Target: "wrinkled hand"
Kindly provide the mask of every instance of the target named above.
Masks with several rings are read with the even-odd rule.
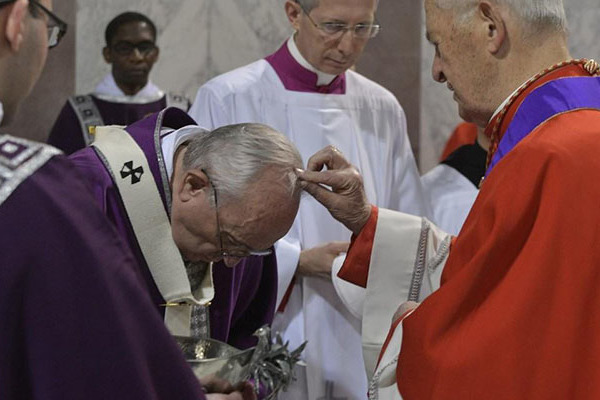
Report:
[[[345,159],[339,150],[332,146],[328,146],[315,154],[308,161],[307,170],[297,173],[303,189],[309,193],[318,201],[326,207],[334,218],[342,223],[355,234],[359,234],[371,215],[371,206],[366,197],[362,178],[354,166]],[[330,186],[331,190],[323,186]],[[328,170],[322,171],[325,166]]]
[[[350,242],[330,242],[323,245],[312,248],[301,252],[298,264],[297,274],[304,276],[323,277],[321,278],[331,279],[331,273],[333,261],[340,253],[347,252]]]
[[[392,322],[393,323],[399,319],[401,317],[408,312],[417,308],[417,307],[421,304],[416,302],[410,301],[401,304],[395,313],[393,317]]]

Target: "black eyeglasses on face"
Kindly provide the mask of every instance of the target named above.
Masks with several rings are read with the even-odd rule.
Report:
[[[204,169],[202,171],[207,177],[212,187],[213,192],[214,196],[214,204],[216,216],[217,233],[218,237],[219,245],[219,250],[221,257],[244,258],[250,256],[267,256],[273,253],[271,249],[255,251],[243,250],[225,250],[223,246],[222,234],[221,233],[220,222],[218,210],[218,200],[217,191],[212,181]]]
[[[36,0],[29,0],[30,5],[35,7],[42,11],[47,17],[47,23],[48,45],[49,48],[52,48],[58,45],[60,41],[64,36],[66,34],[68,25],[61,19],[56,15]],[[17,0],[0,0],[0,7],[10,4],[15,2]]]
[[[154,42],[144,41],[139,43],[135,43],[124,41],[120,41],[115,44],[110,48],[119,55],[124,56],[129,56],[137,49],[140,54],[145,57],[151,54],[158,49]]]

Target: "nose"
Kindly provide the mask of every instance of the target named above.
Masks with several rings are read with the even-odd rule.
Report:
[[[349,29],[347,29],[338,40],[338,43],[337,48],[342,54],[347,55],[351,54],[353,51],[354,43],[354,39],[352,31]]]
[[[240,261],[243,258],[237,257],[225,257],[224,256],[223,261],[227,267],[232,268],[236,266]]]
[[[143,61],[144,57],[140,51],[137,47],[135,47],[132,52],[130,56],[130,59],[134,61]]]
[[[443,72],[440,59],[439,56],[435,55],[433,60],[432,69],[432,75],[433,79],[437,82],[442,83],[446,82],[446,78]]]

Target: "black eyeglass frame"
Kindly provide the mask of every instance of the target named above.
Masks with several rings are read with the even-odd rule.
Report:
[[[67,32],[68,28],[68,24],[55,14],[36,0],[29,0],[30,5],[37,7],[45,13],[48,17],[49,21],[47,25],[48,33],[48,47],[52,48],[56,47]],[[17,0],[0,0],[0,7],[10,4],[15,2]],[[49,25],[51,20],[55,25]]]
[[[213,193],[214,203],[216,218],[217,232],[219,243],[219,252],[222,257],[243,258],[250,256],[267,256],[273,254],[271,249],[252,251],[246,251],[243,253],[236,253],[224,250],[218,209],[218,199],[217,190],[213,182],[210,178],[206,171],[203,168],[201,171],[206,175],[210,184],[212,188]]]
[[[143,58],[149,56],[158,49],[158,47],[155,42],[145,41],[139,43],[123,42],[118,42],[108,48],[113,51],[118,55],[126,57],[131,55],[136,49]],[[124,50],[123,46],[127,46],[128,48]],[[142,48],[145,46],[149,47],[146,49]],[[121,45],[121,48],[118,46]]]

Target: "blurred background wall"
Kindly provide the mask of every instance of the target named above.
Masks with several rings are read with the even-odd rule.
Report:
[[[75,39],[77,35],[76,26],[76,0],[55,0],[54,5],[55,13],[69,24],[68,32],[61,42],[59,46],[49,52],[46,65],[39,80],[31,94],[21,107],[15,119],[10,126],[2,129],[6,132],[36,140],[45,141],[49,133],[50,128],[67,98],[74,92],[75,88],[76,61],[75,56]]]
[[[192,100],[199,86],[214,76],[258,59],[276,50],[291,33],[283,8],[284,0],[54,0],[56,13],[69,22],[69,33],[60,46],[50,52],[47,67],[33,96],[9,131],[18,129],[31,138],[41,140],[45,139],[56,116],[69,95],[89,92],[109,70],[101,56],[104,29],[109,20],[120,12],[133,10],[145,13],[156,22],[159,32],[160,58],[152,73],[152,78],[161,88],[186,94]],[[381,34],[368,45],[364,55],[356,66],[357,71],[382,84],[396,95],[406,111],[411,142],[423,173],[436,164],[447,137],[459,121],[457,110],[445,85],[436,84],[431,78],[431,63],[434,49],[424,40],[424,18],[421,1],[407,0],[380,0],[378,18],[383,27]],[[575,57],[600,58],[597,22],[600,18],[600,8],[595,0],[565,0],[571,31],[570,45]]]

